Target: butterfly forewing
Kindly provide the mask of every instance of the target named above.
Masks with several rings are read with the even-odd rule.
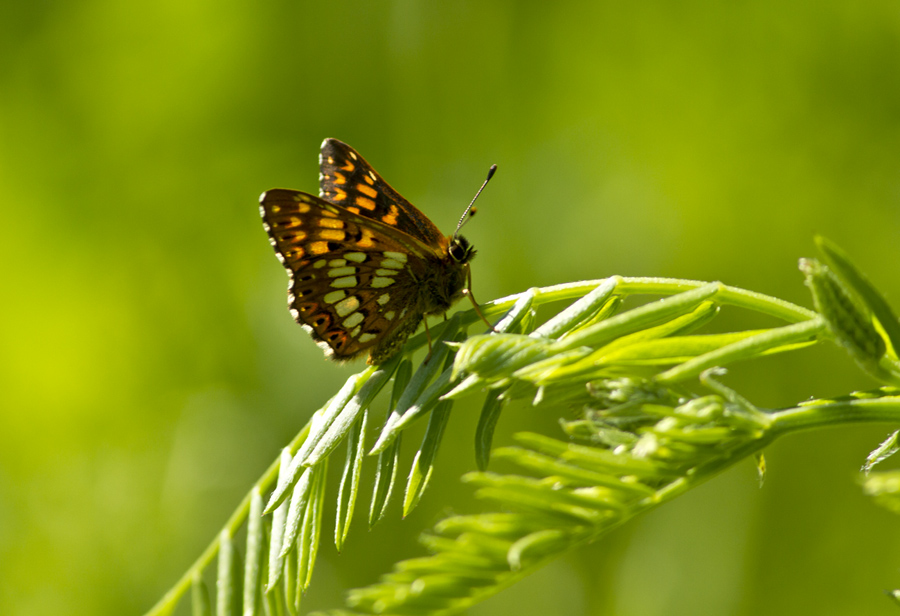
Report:
[[[320,345],[336,359],[349,359],[372,348],[398,328],[406,316],[407,307],[415,305],[416,279],[422,277],[429,258],[427,250],[412,239],[311,195],[293,190],[275,189],[265,192],[261,198],[261,213],[272,244],[290,274],[289,303],[294,318],[307,328]]]
[[[322,145],[320,156],[320,196],[327,201],[334,203],[362,217],[378,221],[415,238],[434,249],[446,246],[447,240],[436,226],[423,214],[382,179],[369,163],[350,146],[336,139],[326,139]]]
[[[320,198],[294,190],[274,189],[262,194],[260,209],[270,240],[290,276],[289,305],[294,318],[307,329],[330,358],[345,360],[370,351],[369,364],[379,364],[396,354],[426,314],[442,314],[461,296],[474,250],[461,238],[452,238],[445,237],[429,219],[391,188],[355,150],[334,138],[323,141],[320,157]]]

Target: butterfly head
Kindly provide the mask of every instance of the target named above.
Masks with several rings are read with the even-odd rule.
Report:
[[[448,252],[453,261],[459,264],[469,263],[476,253],[475,249],[465,237],[457,234],[450,238],[450,242]]]

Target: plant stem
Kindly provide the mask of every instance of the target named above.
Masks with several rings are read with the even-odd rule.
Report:
[[[772,413],[771,432],[775,438],[790,432],[813,429],[839,424],[847,424],[863,422],[875,422],[900,423],[900,396],[888,396],[879,398],[842,400],[810,403]]]
[[[712,460],[695,468],[689,475],[679,478],[644,500],[627,515],[613,525],[618,526],[641,512],[673,499],[711,478],[740,461],[762,450],[778,438],[792,432],[860,422],[875,422],[900,423],[900,395],[876,398],[807,403],[801,406],[769,413],[771,422],[768,429],[758,438],[750,440],[732,450],[729,455]],[[604,528],[598,535],[607,533],[610,528]]]
[[[774,297],[740,288],[721,284],[721,289],[714,298],[721,303],[752,310],[794,323],[816,318],[817,314],[813,311]],[[481,306],[482,313],[487,317],[503,314],[527,293],[532,295],[534,307],[553,302],[580,298],[610,279],[597,279],[530,289],[525,292],[487,302]],[[701,287],[709,282],[684,279],[645,277],[627,277],[613,276],[616,283],[615,293],[623,295],[651,294],[662,295],[673,295]],[[461,325],[466,327],[480,320],[480,316],[472,309],[461,312]],[[424,332],[410,338],[406,349],[416,350],[427,342]],[[443,324],[433,329],[436,336],[440,337]]]

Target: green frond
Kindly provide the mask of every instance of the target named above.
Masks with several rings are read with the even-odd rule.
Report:
[[[413,371],[410,354],[426,344],[424,333],[411,338],[403,352],[386,363],[357,373],[322,407],[259,480],[215,540],[182,579],[148,614],[168,614],[190,588],[194,614],[211,613],[207,580],[215,576],[217,614],[299,614],[302,594],[311,584],[326,507],[336,507],[334,541],[339,551],[346,543],[359,492],[369,492],[368,527],[382,519],[401,476],[406,478],[401,509],[406,516],[425,494],[437,462],[437,454],[456,398],[486,392],[475,436],[477,469],[462,477],[484,504],[482,513],[448,516],[421,538],[428,554],[400,562],[376,584],[349,592],[346,608],[332,614],[452,614],[504,589],[552,559],[681,494],[741,460],[755,456],[762,476],[762,448],[784,433],[835,423],[900,419],[900,390],[889,387],[834,399],[810,401],[780,410],[759,409],[717,380],[727,365],[837,339],[866,369],[892,383],[899,329],[887,304],[835,246],[820,243],[841,277],[810,261],[804,266],[818,312],[718,282],[620,277],[533,289],[482,305],[481,312],[495,320],[494,332],[468,336],[468,328],[480,321],[475,311],[462,311],[432,330],[433,346],[429,358]],[[577,418],[562,422],[559,435],[517,433],[514,445],[493,449],[493,431],[502,410],[514,400],[577,411]],[[704,330],[724,309],[741,308],[782,320],[785,324],[764,329],[709,333]],[[900,481],[893,475],[872,473],[864,480],[865,489],[885,503],[900,502]],[[398,466],[406,428],[427,416],[429,421],[408,472]],[[378,428],[369,407],[390,383],[389,415]],[[325,470],[340,446],[345,446],[339,486],[327,487]],[[896,434],[871,455],[866,471],[896,450]],[[376,466],[373,486],[361,486],[361,470],[367,459]],[[624,311],[625,299],[636,294],[663,296]],[[547,306],[568,302],[557,314],[541,314]],[[246,525],[245,545],[235,539]],[[489,461],[506,469],[487,471]]]

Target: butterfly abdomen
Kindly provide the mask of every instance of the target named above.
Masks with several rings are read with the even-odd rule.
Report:
[[[423,317],[422,313],[405,314],[397,327],[390,335],[386,337],[372,350],[367,363],[371,365],[377,365],[386,361],[399,352],[409,337],[418,329]]]
[[[415,332],[426,315],[443,315],[461,296],[467,280],[466,272],[468,265],[456,262],[452,258],[434,262],[434,267],[428,268],[423,276],[417,280],[414,301],[401,313],[399,326],[372,351],[368,363],[376,365],[382,363],[400,351],[408,338]]]

